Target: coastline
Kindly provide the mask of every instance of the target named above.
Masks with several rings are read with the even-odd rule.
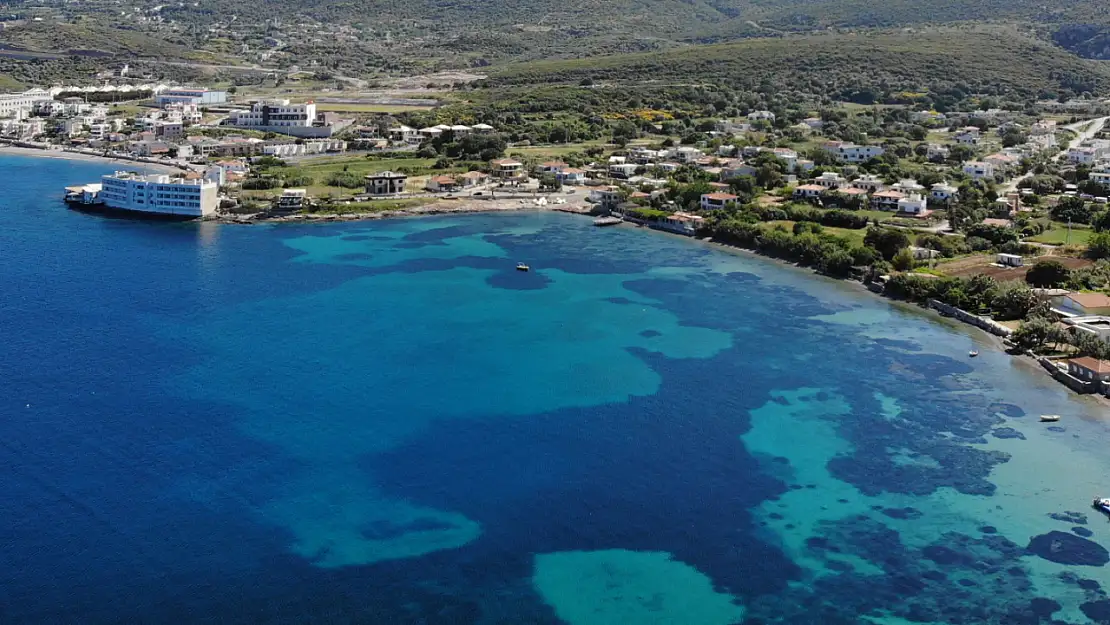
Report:
[[[0,146],[0,156],[13,156],[35,158],[43,158],[78,161],[96,163],[137,166],[160,173],[170,173],[182,171],[179,167],[158,163],[151,163],[125,158],[111,157],[67,150],[24,147],[4,144]]]
[[[645,227],[647,230],[689,239],[720,251],[767,260],[781,267],[804,271],[811,276],[821,277],[855,290],[875,296],[883,300],[896,309],[922,315],[933,321],[955,329],[963,330],[978,343],[1009,356],[1012,364],[1063,387],[1075,399],[1093,401],[1103,408],[1110,407],[1110,398],[1097,393],[1077,393],[1055,378],[1038,363],[1036,358],[1023,353],[1012,353],[1006,344],[1004,337],[993,334],[982,328],[953,316],[945,315],[928,305],[891,297],[880,291],[875,291],[860,281],[848,278],[837,278],[824,275],[811,268],[768,255],[762,254],[755,250],[717,241],[711,238],[686,237],[682,235]]]
[[[440,200],[423,205],[409,208],[372,212],[344,213],[301,213],[278,216],[267,216],[259,214],[241,215],[218,215],[202,219],[207,222],[246,225],[276,223],[343,222],[370,221],[384,219],[459,214],[498,213],[530,211],[552,211],[589,216],[592,207],[585,205],[538,206],[530,201],[515,199],[505,200],[484,200],[472,201]]]

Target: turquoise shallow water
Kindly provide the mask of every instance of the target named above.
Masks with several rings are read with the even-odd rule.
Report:
[[[55,199],[61,186],[95,178],[96,164],[0,159],[11,185],[0,208],[0,381],[0,502],[0,621],[7,623],[534,623],[607,624],[1110,622],[1107,520],[1088,508],[1092,495],[1106,493],[1103,409],[983,345],[981,357],[965,358],[981,336],[799,270],[644,230],[593,228],[587,219],[558,214],[479,215],[352,224],[238,227],[134,222],[69,212]],[[1036,423],[1041,412],[1066,415],[1055,427]],[[513,270],[518,259],[532,264],[529,274]]]

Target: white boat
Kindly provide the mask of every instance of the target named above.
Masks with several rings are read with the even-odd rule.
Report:
[[[523,263],[518,263],[516,267],[517,270],[526,272],[530,270],[530,268],[527,264]]]
[[[1093,507],[1101,511],[1106,513],[1110,513],[1110,498],[1095,498],[1093,501]]]
[[[1061,415],[1041,415],[1040,420],[1042,422],[1056,422],[1061,419]]]
[[[979,354],[979,352],[975,350],[971,350],[973,351],[969,351],[969,357],[977,357]]]

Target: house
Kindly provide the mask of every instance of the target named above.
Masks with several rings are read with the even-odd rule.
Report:
[[[964,145],[978,145],[981,139],[981,132],[979,128],[975,127],[966,127],[957,134],[955,135],[954,139],[957,144]]]
[[[214,163],[215,166],[220,168],[226,173],[232,173],[246,175],[250,169],[244,160],[232,159],[234,160],[221,160]]]
[[[950,155],[950,149],[945,145],[933,143],[926,144],[926,158],[931,161],[942,161],[948,159]]]
[[[925,192],[925,187],[912,178],[908,179],[903,179],[891,186],[891,190],[896,190],[908,195],[913,194],[921,194]]]
[[[722,167],[719,179],[723,181],[730,180],[744,176],[755,176],[757,169],[740,161]]]
[[[1099,315],[1094,315],[1090,316],[1074,317],[1060,319],[1063,323],[1071,327],[1073,332],[1085,332],[1098,338],[1104,341],[1110,342],[1110,317]]]
[[[433,192],[453,192],[462,187],[462,183],[453,176],[443,175],[437,175],[429,178],[425,186],[426,190]]]
[[[1076,164],[1089,165],[1094,164],[1100,157],[1099,151],[1096,148],[1087,146],[1075,147],[1069,149],[1067,155],[1069,162]]]
[[[752,111],[747,116],[748,122],[753,122],[763,120],[773,123],[776,119],[776,115],[772,112],[764,110]]]
[[[856,189],[860,189],[869,193],[873,193],[885,190],[886,186],[882,178],[871,174],[867,174],[859,177],[851,182],[851,186]]]
[[[989,163],[994,167],[995,171],[1006,171],[1014,167],[1018,164],[1020,159],[1012,155],[1001,153],[996,153],[985,157],[981,160],[984,162]]]
[[[289,188],[283,190],[281,195],[277,200],[279,210],[288,211],[295,211],[303,208],[307,195],[306,189],[297,189]]]
[[[477,171],[469,171],[458,177],[462,180],[463,187],[469,188],[485,184],[489,182],[489,175],[483,172]]]
[[[704,156],[704,153],[696,148],[687,146],[682,146],[672,151],[671,155],[669,156],[680,163],[687,164],[692,163]]]
[[[698,227],[703,223],[705,218],[701,216],[680,212],[675,212],[665,217],[656,224],[659,228],[670,231],[691,236],[696,234]]]
[[[1058,302],[1055,309],[1069,316],[1081,316],[1110,315],[1110,296],[1100,293],[1089,293],[1073,292],[1062,297]]]
[[[610,176],[614,178],[627,179],[635,175],[636,171],[639,166],[633,163],[617,163],[609,165],[608,170]]]
[[[1057,122],[1054,120],[1041,120],[1031,125],[1029,134],[1032,136],[1037,136],[1054,135],[1057,129]]]
[[[429,140],[434,139],[442,135],[443,131],[441,129],[434,127],[427,127],[417,131],[423,138]]]
[[[898,200],[896,205],[898,213],[920,217],[928,215],[927,201],[925,197],[917,193],[911,193]]]
[[[930,199],[939,202],[948,202],[953,201],[958,198],[958,189],[946,182],[940,182],[932,185],[930,192]]]
[[[557,174],[562,170],[568,167],[567,163],[559,161],[550,161],[539,164],[535,170],[540,174]]]
[[[1110,361],[1101,360],[1090,357],[1082,357],[1067,360],[1068,372],[1071,376],[1081,380],[1088,381],[1110,382]]]
[[[797,199],[812,199],[819,198],[826,188],[820,185],[812,184],[807,184],[796,187],[793,193],[793,197]]]
[[[556,179],[562,184],[575,186],[585,184],[585,172],[580,169],[567,167],[556,174]]]
[[[997,264],[1010,267],[1019,267],[1024,265],[1023,257],[1019,255],[1004,253],[999,253],[996,257]]]
[[[425,137],[417,130],[401,124],[400,126],[391,128],[388,131],[389,137],[392,141],[404,143],[412,145],[417,145],[423,141]]]
[[[883,155],[885,150],[880,146],[860,145],[850,143],[836,141],[826,143],[822,148],[840,162],[859,163],[865,162]]]
[[[847,185],[847,180],[835,172],[823,172],[822,174],[813,180],[813,184],[819,185],[827,189],[832,189]]]
[[[491,133],[495,130],[494,127],[483,123],[479,123],[470,127],[472,131],[477,134],[487,134]]]
[[[731,204],[736,203],[737,196],[732,194],[719,192],[715,193],[703,194],[700,199],[700,205],[702,210],[707,210],[722,209]]]
[[[527,178],[522,161],[510,158],[503,158],[491,161],[491,176],[496,179],[513,181]]]
[[[590,190],[589,201],[596,203],[603,208],[611,209],[617,206],[622,200],[622,195],[619,188],[611,186],[597,187]]]
[[[823,129],[824,125],[824,121],[819,117],[811,117],[803,120],[802,123],[814,131],[819,131]]]
[[[899,208],[899,201],[906,197],[903,193],[893,190],[886,190],[871,195],[871,205],[874,210],[884,210],[897,211]]]
[[[922,261],[923,260],[931,260],[937,258],[941,255],[939,251],[928,248],[925,248],[917,246],[910,246],[908,249],[913,256],[914,260]]]
[[[995,174],[995,170],[993,165],[989,163],[981,161],[968,161],[962,167],[963,173],[975,179],[993,178]]]
[[[369,195],[392,195],[404,193],[407,180],[407,175],[400,173],[389,171],[386,171],[368,175],[364,177],[366,185],[366,193]]]
[[[932,110],[924,110],[912,113],[911,117],[912,121],[919,123],[937,123],[944,122],[947,118],[945,114]]]

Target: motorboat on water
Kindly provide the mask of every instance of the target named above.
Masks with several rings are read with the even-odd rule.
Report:
[[[1092,505],[1096,509],[1105,513],[1110,514],[1110,498],[1095,498]]]
[[[1040,415],[1040,422],[1056,422],[1061,419],[1061,415]]]
[[[973,358],[978,356],[979,354],[979,352],[975,350],[971,350],[968,355]]]
[[[516,270],[521,271],[528,272],[531,268],[526,264],[521,262],[516,265]]]

